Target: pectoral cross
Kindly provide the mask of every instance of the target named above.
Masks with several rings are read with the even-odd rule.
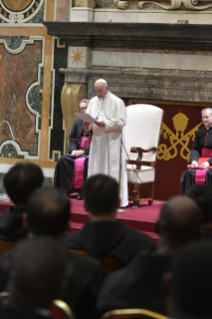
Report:
[[[86,139],[86,137],[83,137],[82,141],[83,147],[84,147]]]

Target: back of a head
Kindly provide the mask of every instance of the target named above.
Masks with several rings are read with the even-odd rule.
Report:
[[[119,200],[119,187],[117,181],[113,178],[109,176],[101,174],[97,174],[90,177],[86,180],[83,186],[83,191],[82,189],[84,199],[90,213],[94,215],[94,216],[109,215],[114,212],[117,207]]]
[[[38,188],[42,186],[44,178],[43,173],[40,167],[32,163],[18,163],[11,168],[7,173],[4,178],[4,186],[7,193],[11,200],[17,205],[25,205],[28,198],[33,191]]]
[[[10,293],[9,302],[16,305],[28,308],[33,307],[48,307],[50,302],[58,297],[64,279],[67,273],[67,252],[64,246],[55,238],[44,236],[39,236],[19,242],[15,248],[13,256],[12,255],[10,274],[9,272],[8,292]]]
[[[203,224],[207,223],[212,222],[212,186],[208,185],[195,185],[190,189],[186,195],[195,200],[201,209],[202,211],[202,220]]]
[[[189,242],[196,239],[200,237],[201,231],[201,210],[195,201],[188,197],[184,196],[177,196],[172,198],[163,206],[160,214],[159,227],[158,231],[159,231],[161,238],[163,238],[170,247],[172,249],[177,249]]]
[[[68,197],[66,193],[59,189],[54,188],[50,188],[46,189],[42,188],[35,191],[30,197],[27,202],[26,213],[27,211],[29,232],[33,233],[35,235],[44,235],[59,236],[65,231],[69,221],[70,217],[70,202]]]
[[[212,305],[211,298],[212,276],[212,242],[195,242],[183,248],[175,260],[173,272],[172,291],[172,312],[170,315],[174,317],[176,314],[180,318],[184,318],[188,316],[190,318],[212,318]]]

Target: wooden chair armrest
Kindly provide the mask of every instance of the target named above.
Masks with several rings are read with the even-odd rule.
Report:
[[[146,149],[145,149],[138,147],[131,147],[130,152],[134,153],[138,153],[138,156],[136,160],[135,159],[136,169],[140,169],[142,164],[141,160],[142,160],[143,153],[146,153],[151,151],[156,152],[157,150],[157,148],[155,147],[150,147]]]

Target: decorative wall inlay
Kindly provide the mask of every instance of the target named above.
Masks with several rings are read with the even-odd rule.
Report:
[[[164,1],[157,1],[159,2],[149,0],[147,1],[138,1],[138,6],[141,10],[142,9],[144,8],[145,4],[152,4],[166,10],[188,10],[186,9],[198,11],[208,9],[212,7],[212,2],[206,5],[199,5],[199,1],[201,3],[205,1],[191,0],[171,0],[169,5],[164,4]],[[120,9],[125,10],[128,8],[130,1],[126,0],[113,0],[115,5]]]
[[[93,8],[91,9],[95,8],[96,4],[96,1],[94,0],[74,0],[74,7],[80,7]],[[111,0],[102,0],[103,4],[104,2],[106,3],[111,1],[113,5],[113,1]]]
[[[9,53],[13,54],[17,54],[22,52],[25,48],[27,44],[34,44],[34,42],[37,38],[36,37],[22,36],[7,36],[9,37],[4,36],[0,36],[0,43],[3,43],[5,48]]]
[[[113,7],[114,5],[114,1],[112,0],[96,0],[97,8],[99,7],[102,8],[106,8]]]
[[[21,152],[20,146],[16,143],[16,145],[13,145],[14,142],[10,141],[12,142],[7,143],[3,143],[0,147],[0,155],[1,157],[12,158],[24,158],[24,155],[18,155],[18,152],[19,151],[20,154]],[[25,154],[26,155],[27,155],[26,151]],[[16,150],[18,149],[18,151]]]
[[[26,99],[27,105],[30,111],[36,115],[37,115],[38,112],[37,128],[36,131],[41,129],[41,123],[42,109],[43,89],[43,66],[42,68],[40,64],[39,66],[38,77],[38,82],[33,83],[31,87],[28,90],[26,95]]]
[[[5,42],[13,43],[17,39],[11,40],[11,36],[9,40],[5,39],[0,39],[0,66],[1,70],[0,93],[1,110],[0,117],[0,122],[3,121],[3,122],[0,128],[0,146],[1,154],[6,154],[5,148],[2,148],[6,145],[13,145],[17,152],[17,154],[13,151],[8,153],[13,157],[24,156],[24,158],[37,159],[39,158],[40,143],[40,126],[39,122],[41,118],[42,106],[42,96],[43,84],[42,80],[43,76],[44,56],[44,37],[32,37],[28,40],[22,40],[24,41],[28,41],[31,45],[24,44],[24,49],[20,50],[21,49],[23,42],[18,49],[13,50],[11,49],[5,50]],[[10,139],[12,139],[10,129],[5,121],[8,121],[14,135],[15,141]]]
[[[25,8],[29,6],[29,4],[33,2],[33,0],[2,0],[3,4],[10,10],[15,11],[21,11],[25,9]]]
[[[77,67],[81,68],[85,68],[90,66],[90,49],[86,47],[69,47],[68,50],[68,67],[73,67],[77,68]]]
[[[52,91],[51,110],[50,114],[51,118],[49,130],[49,159],[57,161],[61,155],[66,151],[66,139],[64,129],[64,125],[62,112],[61,99],[61,92],[64,85],[64,75],[59,72],[60,67],[67,67],[67,63],[68,49],[65,45],[61,45],[58,38],[54,40],[53,62],[52,69]]]
[[[164,3],[156,2],[149,0],[151,1],[139,1],[138,3],[138,7],[142,9],[144,6],[144,4],[149,3],[154,4],[158,6],[163,9],[167,10],[186,9],[199,11],[201,10],[205,10],[212,7],[212,2],[206,5],[202,5],[198,6],[199,2],[203,2],[204,1],[190,0],[171,0],[171,4],[169,5],[165,5]],[[113,0],[116,1],[118,0]],[[120,0],[119,2],[121,2]]]
[[[29,22],[30,23],[42,23],[44,19],[44,5],[46,0],[0,0],[0,22],[3,23],[7,23],[14,24],[16,23],[21,24]]]
[[[175,131],[175,133],[164,123],[162,123],[161,131],[161,135],[162,135],[164,139],[169,141],[169,143],[164,143],[160,144],[158,148],[157,159],[162,160],[168,161],[176,157],[178,153],[178,145],[180,145],[180,155],[184,160],[188,161],[190,157],[190,149],[188,145],[190,141],[190,139],[194,140],[195,133],[199,128],[202,124],[202,122],[197,125],[188,132],[189,133],[184,134],[185,131],[189,120],[186,115],[182,113],[178,113],[172,118]],[[169,144],[168,146],[166,145]]]
[[[70,11],[71,7],[70,0],[56,0],[55,11],[55,19],[53,20],[60,21],[70,21]]]

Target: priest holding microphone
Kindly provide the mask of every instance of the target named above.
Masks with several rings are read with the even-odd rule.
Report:
[[[126,155],[122,144],[125,143],[123,128],[126,124],[127,119],[125,106],[122,100],[110,92],[106,80],[100,79],[95,82],[94,87],[97,96],[91,99],[87,109],[86,113],[92,116],[97,121],[93,124],[90,124],[84,121],[84,128],[93,130],[93,135],[91,143],[88,173],[88,177],[100,173],[111,176],[117,180],[120,186],[120,199],[121,201],[120,206],[125,208],[128,204],[128,191],[127,182],[126,159]]]

